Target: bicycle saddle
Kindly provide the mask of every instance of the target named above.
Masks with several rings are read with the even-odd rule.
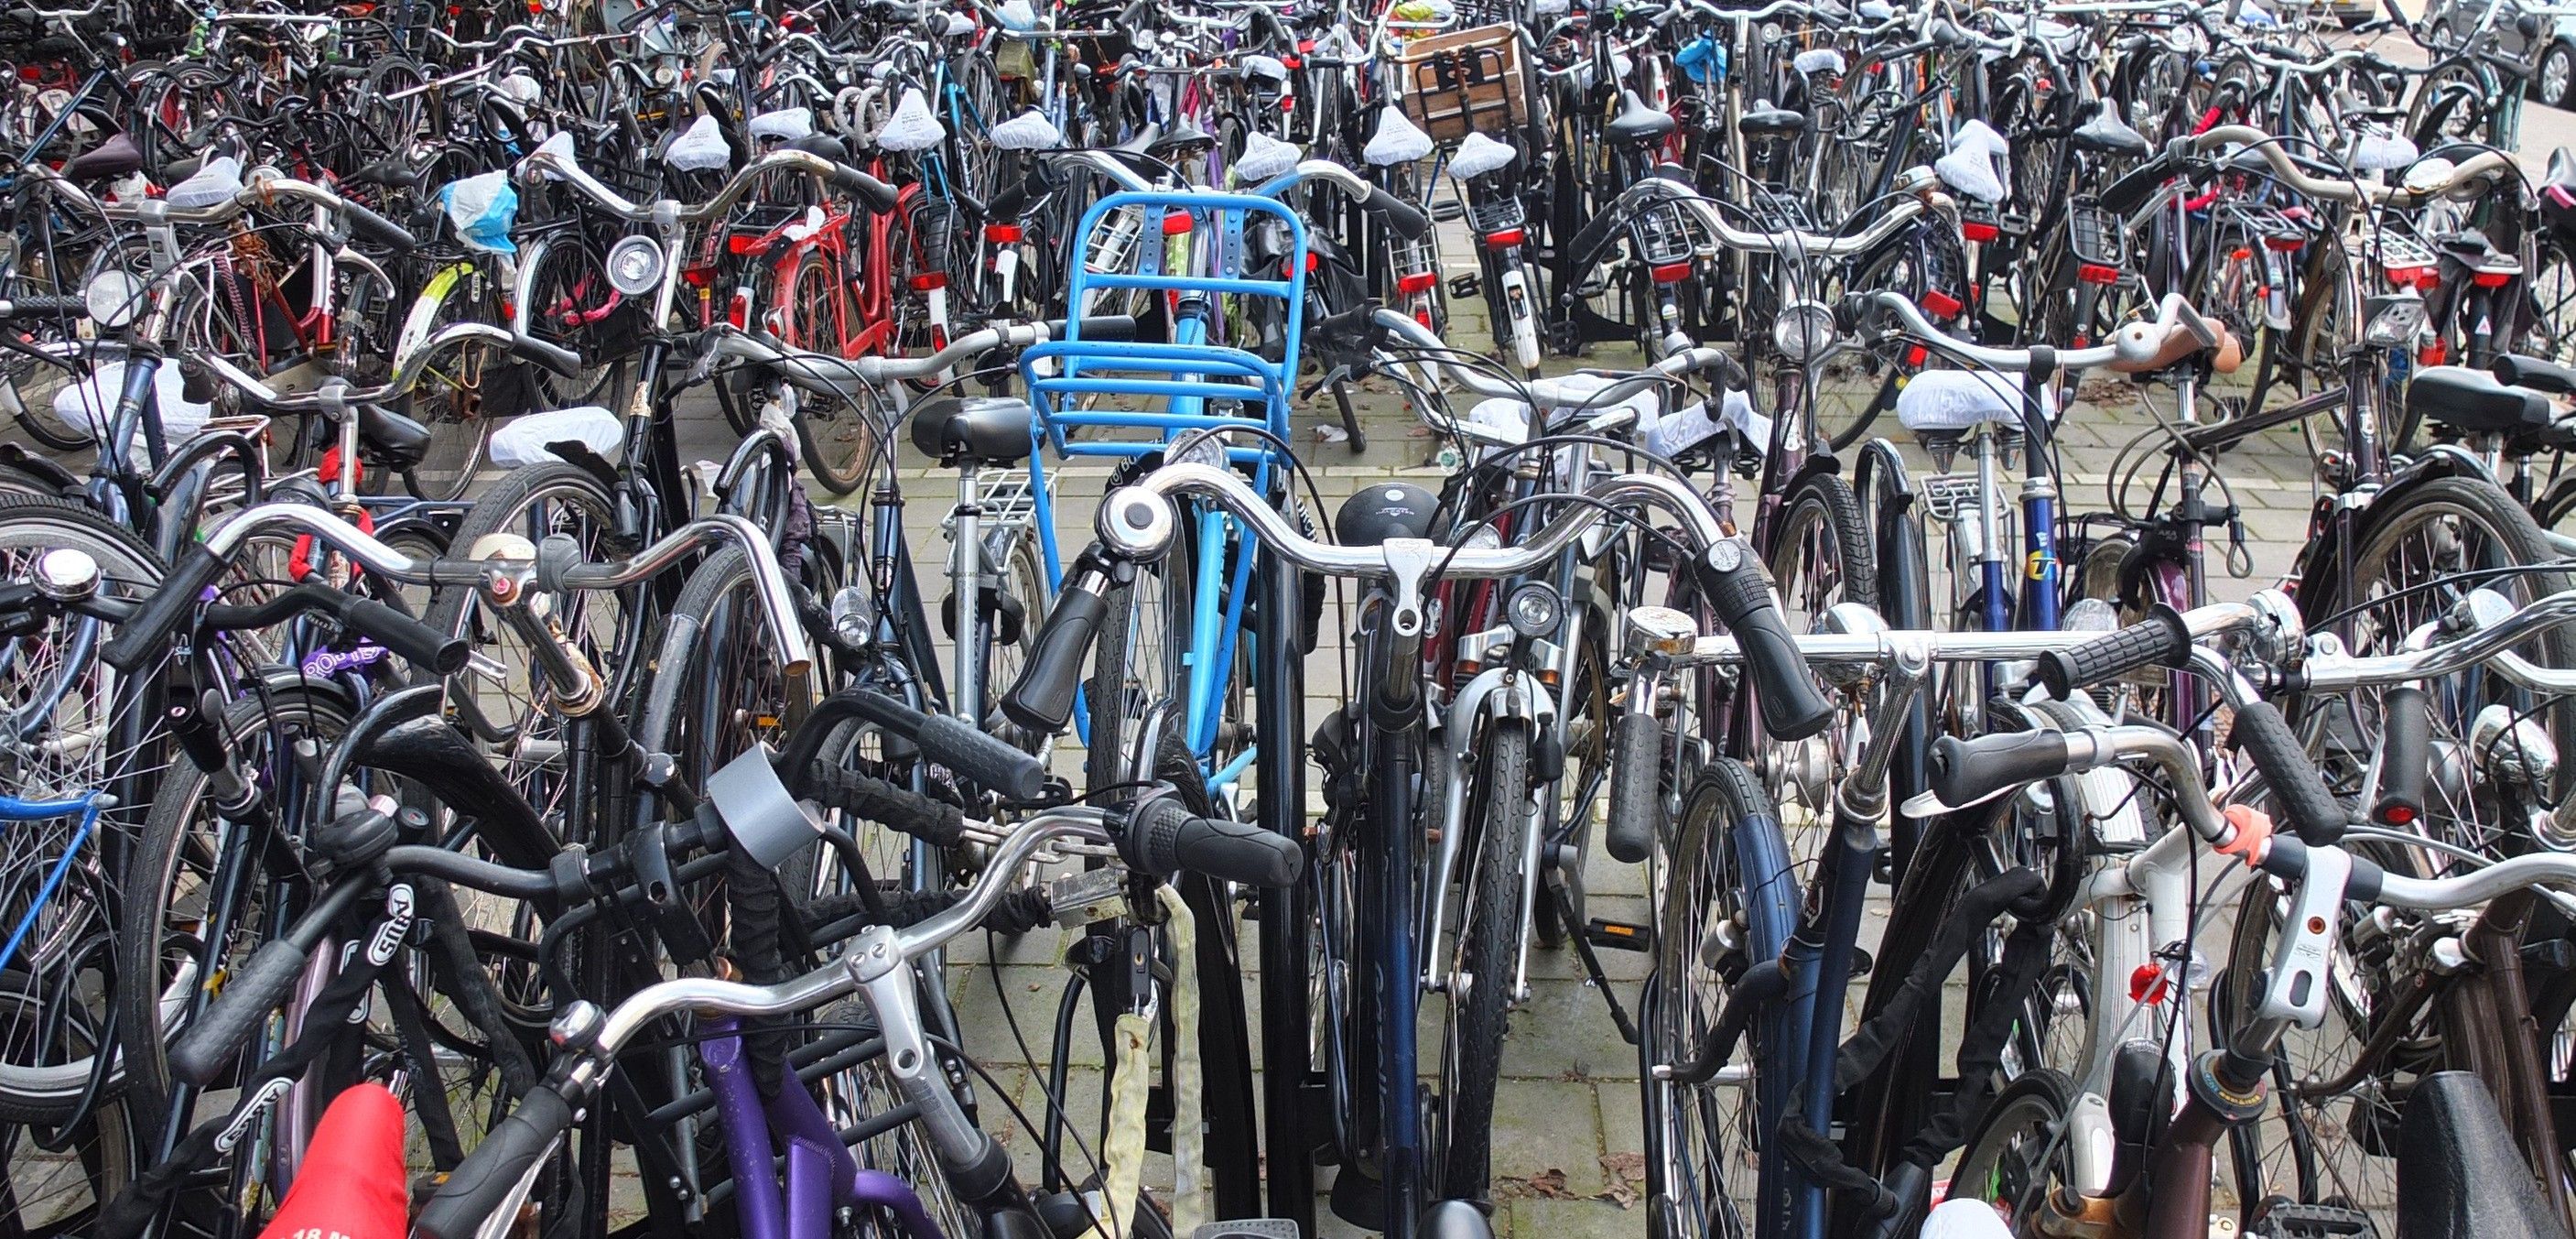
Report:
[[[2506,433],[2541,429],[2549,424],[2552,410],[2547,398],[2538,393],[2504,385],[2486,371],[2459,366],[2435,366],[2417,371],[2407,392],[2410,412],[2465,434]]]
[[[785,143],[785,148],[807,152],[836,163],[847,164],[851,162],[847,145],[832,134],[816,131]]]
[[[2559,146],[2550,153],[2547,163],[2546,184],[2576,190],[2576,153],[2565,146]]]
[[[1808,125],[1807,117],[1799,111],[1774,106],[1764,101],[1745,113],[1738,122],[1739,129],[1745,136],[1755,138],[1788,136],[1804,132]]]
[[[363,458],[398,472],[415,467],[427,456],[433,433],[418,421],[380,406],[359,405],[356,411]]]
[[[2106,100],[2093,118],[2075,130],[2072,136],[2078,148],[2098,153],[2143,156],[2150,152],[2150,143],[2116,114],[2116,108]]]
[[[338,1235],[356,1239],[393,1239],[406,1234],[408,1206],[404,1146],[404,1114],[402,1106],[384,1086],[369,1081],[344,1090],[330,1103],[313,1134],[305,1160],[275,1215],[261,1232],[261,1239],[306,1235]]]
[[[415,189],[421,187],[431,169],[438,161],[438,152],[429,152],[414,163],[401,154],[390,155],[367,165],[350,178],[351,183]]]
[[[1423,487],[1402,481],[1365,486],[1341,504],[1334,518],[1335,539],[1346,546],[1378,546],[1392,538],[1423,538],[1431,536],[1438,498]]]
[[[1168,162],[1177,157],[1194,154],[1202,154],[1215,145],[1215,137],[1197,125],[1195,121],[1185,118],[1177,124],[1163,130],[1146,148],[1146,153]]]
[[[1163,134],[1159,123],[1147,122],[1134,131],[1128,138],[1107,149],[1123,155],[1149,155]]]
[[[2397,1159],[2398,1239],[2450,1239],[2454,1236],[2516,1235],[2537,1239],[2566,1239],[2568,1231],[2541,1192],[2485,1085],[2469,1071],[2443,1071],[2423,1078],[2412,1089],[2401,1124]]]
[[[142,152],[126,133],[120,131],[89,150],[67,161],[60,170],[67,179],[84,183],[115,179],[141,170],[145,163]]]
[[[1622,112],[1608,123],[1605,130],[1615,142],[1645,143],[1656,141],[1674,132],[1678,125],[1671,116],[1650,106],[1633,90],[1624,90]]]
[[[1419,1233],[1426,1239],[1492,1239],[1493,1232],[1489,1219],[1473,1204],[1463,1200],[1446,1200],[1433,1205],[1425,1211]]]
[[[1038,415],[1027,400],[1010,397],[949,397],[926,402],[911,416],[912,443],[922,452],[952,466],[966,460],[989,465],[1008,465],[1023,461],[1030,455]]]

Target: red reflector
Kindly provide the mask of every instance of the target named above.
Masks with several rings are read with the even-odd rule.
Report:
[[[1167,214],[1163,221],[1163,232],[1167,237],[1188,234],[1193,228],[1193,219],[1189,211],[1174,211]]]
[[[1691,265],[1688,261],[1654,266],[1649,270],[1652,278],[1657,284],[1667,284],[1678,283],[1690,275]]]
[[[1984,243],[1996,240],[2000,234],[2000,229],[1997,224],[1979,221],[1964,221],[1961,225],[1961,232],[1964,239],[1971,242]]]
[[[948,286],[948,278],[945,272],[927,272],[911,276],[910,285],[916,291],[928,291],[944,289]]]
[[[1928,359],[1928,349],[1920,344],[1909,347],[1906,357],[1906,365],[1910,367],[1918,367],[1924,364]]]
[[[1437,272],[1425,271],[1398,276],[1397,289],[1401,294],[1412,295],[1431,290],[1437,283]]]
[[[2279,252],[2294,252],[2303,247],[2304,238],[2296,236],[2266,236],[2265,241],[2267,248]]]
[[[2239,247],[2232,250],[2230,254],[2231,261],[2240,263],[2249,260],[2253,252],[2248,248]]]
[[[750,320],[751,296],[747,289],[738,289],[732,299],[728,308],[727,319],[732,326],[738,329],[747,329]]]
[[[2412,807],[2404,804],[2392,804],[2384,808],[2380,814],[2381,822],[2394,826],[2409,826],[2415,819],[2416,815]]]
[[[1288,56],[1279,58],[1283,66],[1290,69],[1302,68],[1302,56]]]
[[[2121,272],[2115,267],[2089,263],[2079,265],[2078,278],[2084,282],[2100,285],[2110,285],[2118,281]]]
[[[2422,347],[2419,351],[2418,358],[2419,364],[2427,366],[2440,366],[2446,361],[2447,350],[2444,342],[2437,340]]]
[[[1486,237],[1485,241],[1489,248],[1500,249],[1522,244],[1526,239],[1526,230],[1522,228],[1511,228],[1494,232]]]
[[[2472,281],[2476,287],[2491,289],[2505,287],[2516,273],[2508,271],[2478,271],[2472,273]]]
[[[2386,270],[2387,279],[2395,286],[2402,287],[2416,284],[2422,281],[2429,272],[2430,268],[2414,267],[2391,267]]]
[[[1922,307],[1935,322],[1945,322],[1957,316],[1964,308],[1963,303],[1938,290],[1927,291],[1921,301]]]
[[[990,224],[985,227],[985,238],[988,243],[1003,244],[1017,243],[1022,241],[1025,235],[1023,227],[1017,224]]]
[[[2165,999],[2168,987],[2162,966],[2155,963],[2145,963],[2133,970],[2129,987],[2132,1002],[2148,1004],[2160,1003]]]

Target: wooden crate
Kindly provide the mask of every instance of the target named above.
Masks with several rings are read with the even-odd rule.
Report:
[[[1404,83],[1403,104],[1410,119],[1428,135],[1442,142],[1455,142],[1476,131],[1494,133],[1529,123],[1529,101],[1533,88],[1516,24],[1504,23],[1442,33],[1409,43],[1398,56]]]

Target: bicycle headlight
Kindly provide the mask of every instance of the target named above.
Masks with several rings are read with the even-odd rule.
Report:
[[[2420,293],[2411,287],[2395,293],[2367,297],[2365,309],[2367,313],[2365,339],[2370,346],[2378,348],[2401,348],[2410,345],[2423,327],[2426,317],[2425,304]]]
[[[86,311],[100,329],[113,330],[124,327],[139,314],[147,283],[141,276],[121,268],[110,267],[100,271],[90,279],[83,291]]]
[[[1535,639],[1552,635],[1557,631],[1562,615],[1561,602],[1555,590],[1544,582],[1528,581],[1516,588],[1508,597],[1505,608],[1506,620],[1518,636],[1525,639]]]
[[[1812,301],[1792,303],[1781,311],[1774,325],[1774,344],[1786,359],[1801,363],[1813,360],[1829,348],[1836,338],[1836,325],[1830,308]]]
[[[640,233],[624,237],[610,247],[605,259],[607,277],[612,287],[623,295],[640,297],[657,291],[663,278],[665,257],[661,244],[652,237]]]

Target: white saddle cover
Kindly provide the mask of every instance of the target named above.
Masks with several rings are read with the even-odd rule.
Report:
[[[621,418],[601,406],[579,406],[565,409],[528,414],[507,421],[493,432],[487,448],[493,464],[512,469],[561,459],[547,448],[554,442],[578,441],[600,456],[613,461],[621,455],[624,429]]]
[[[1386,166],[1418,160],[1428,156],[1434,148],[1433,140],[1410,122],[1399,108],[1387,108],[1382,111],[1377,131],[1363,149],[1363,159],[1372,166]]]
[[[113,359],[98,366],[88,377],[65,386],[54,393],[53,405],[56,418],[66,424],[83,428],[102,442],[125,387],[125,362]],[[167,445],[176,446],[194,437],[211,417],[210,405],[187,400],[181,367],[175,359],[165,360],[154,373],[155,395]],[[137,420],[129,450],[143,441],[141,419]]]
[[[2022,383],[2027,376],[1956,370],[1932,370],[1915,375],[1900,392],[1895,406],[1901,424],[1913,432],[1959,432],[1990,422],[2017,429],[2023,425]],[[2040,390],[2041,415],[2054,423],[2056,412],[2053,388]]]
[[[807,107],[795,107],[766,112],[754,117],[748,125],[748,132],[753,137],[789,142],[804,138],[814,132],[813,111]]]

